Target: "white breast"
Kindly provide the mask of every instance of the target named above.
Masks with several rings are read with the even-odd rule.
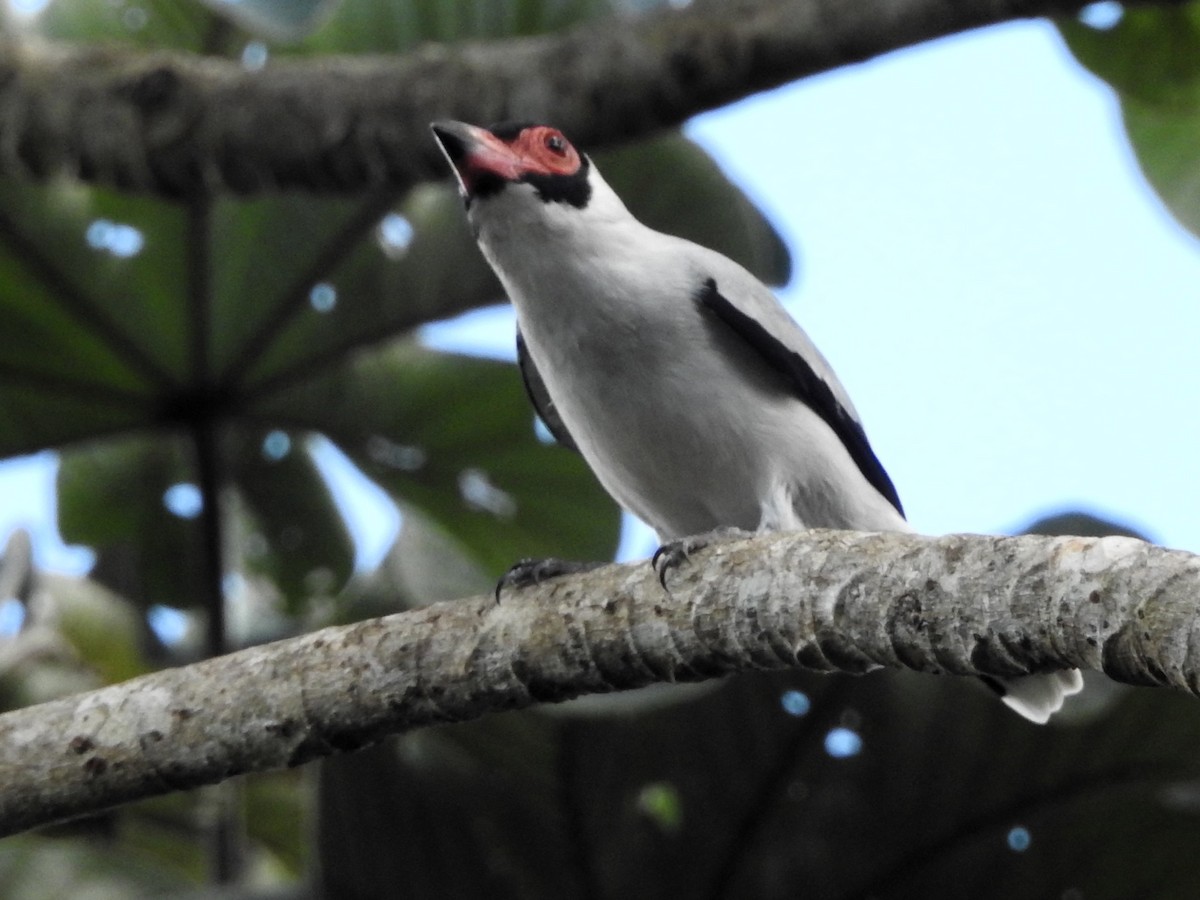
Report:
[[[866,481],[836,435],[737,335],[699,308],[696,294],[709,276],[736,289],[749,282],[772,298],[749,274],[725,258],[642,226],[627,215],[593,219],[579,232],[580,210],[537,209],[532,221],[480,229],[480,243],[514,303],[528,349],[565,424],[597,477],[617,501],[651,525],[664,540],[730,525],[743,528],[856,527],[870,529],[904,527],[903,519]]]

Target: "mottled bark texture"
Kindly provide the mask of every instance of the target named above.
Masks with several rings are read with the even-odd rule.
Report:
[[[553,121],[585,146],[595,147],[680,124],[692,115],[799,78],[965,29],[1026,17],[1073,12],[1087,4],[1070,0],[698,0],[686,9],[608,21],[549,36],[449,46],[431,45],[399,57],[274,58],[261,70],[249,71],[234,60],[117,48],[50,46],[0,41],[0,173],[49,177],[64,172],[89,181],[174,197],[218,189],[247,193],[279,188],[337,191],[401,188],[445,174],[426,127],[432,119],[450,117],[481,123],[515,118]]]
[[[9,833],[133,800],[361,747],[389,733],[432,723],[468,720],[493,711],[670,681],[697,681],[739,671],[793,667],[860,673],[882,665],[936,673],[1008,675],[1076,666],[1102,670],[1117,680],[1200,691],[1200,557],[1125,538],[947,536],[939,538],[816,531],[730,542],[705,550],[671,574],[665,593],[647,563],[607,567],[506,595],[498,605],[491,597],[441,603],[416,611],[325,630],[0,716],[0,833]]]

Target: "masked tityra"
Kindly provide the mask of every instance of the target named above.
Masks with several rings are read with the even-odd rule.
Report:
[[[519,363],[536,410],[557,439],[582,454],[607,492],[669,541],[720,529],[787,530],[821,527],[874,531],[910,531],[894,486],[872,450],[852,403],[824,357],[766,287],[739,265],[719,253],[646,227],[636,220],[586,157],[553,127],[510,123],[485,129],[458,122],[437,122],[432,129],[458,179],[473,234],[517,310]],[[989,682],[1013,709],[1041,723],[1082,685],[1078,670]]]

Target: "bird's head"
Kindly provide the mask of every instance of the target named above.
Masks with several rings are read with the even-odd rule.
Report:
[[[592,168],[588,157],[577,150],[559,130],[549,126],[523,123],[506,123],[485,128],[454,121],[440,121],[432,124],[431,128],[444,154],[454,170],[468,209],[476,203],[502,194],[529,193],[544,203],[562,203],[581,209],[587,207],[593,192],[589,177]]]

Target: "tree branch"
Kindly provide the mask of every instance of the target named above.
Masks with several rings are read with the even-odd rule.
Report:
[[[426,130],[428,121],[448,115],[480,123],[515,118],[552,121],[592,148],[679,124],[695,114],[811,74],[968,29],[1018,18],[1076,12],[1084,0],[756,0],[698,0],[686,9],[595,23],[566,33],[455,46],[429,45],[400,57],[275,58],[261,71],[248,71],[236,61],[166,52],[142,53],[127,49],[0,43],[0,173],[47,177],[65,172],[89,181],[170,196],[187,196],[221,187],[245,194],[279,187],[344,192],[390,187],[398,190],[445,173]]]
[[[1176,686],[1200,694],[1200,622],[1194,612],[1200,589],[1200,556],[1162,549],[1131,538],[920,536],[816,531],[729,542],[700,554],[672,576],[667,595],[645,563],[608,567],[506,595],[499,605],[489,597],[449,602],[251,649],[0,716],[0,835],[142,798],[359,748],[387,734],[427,724],[468,720],[489,712],[669,681],[697,681],[743,670],[794,667],[860,673],[879,666],[912,668],[924,672],[1004,676],[1072,667],[1100,669],[1119,681]]]

